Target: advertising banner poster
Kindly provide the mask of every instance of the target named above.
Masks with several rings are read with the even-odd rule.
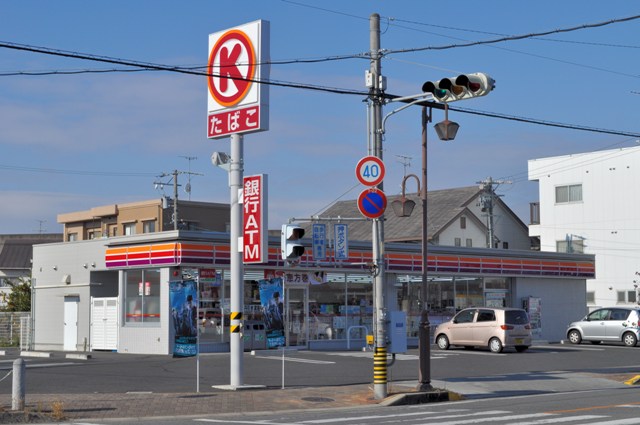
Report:
[[[263,311],[267,341],[267,348],[273,348],[285,345],[284,326],[284,303],[283,282],[281,278],[273,278],[258,281],[259,286],[260,298]]]
[[[196,280],[170,281],[170,295],[171,319],[174,332],[174,344],[173,357],[188,357],[197,355],[198,345],[198,286]]]

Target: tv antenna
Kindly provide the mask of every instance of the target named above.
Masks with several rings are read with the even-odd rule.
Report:
[[[189,162],[187,176],[188,174],[188,181],[186,185],[185,186],[185,191],[188,195],[188,200],[191,200],[191,192],[192,188],[191,183],[191,174],[192,176],[190,164],[192,160],[197,160],[197,157],[193,156],[180,156],[183,158],[187,159]]]

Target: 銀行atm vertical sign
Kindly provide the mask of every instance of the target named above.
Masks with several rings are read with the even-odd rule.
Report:
[[[261,175],[247,176],[243,178],[243,189],[242,193],[243,203],[243,242],[242,247],[244,263],[264,263],[268,262],[268,226],[267,207],[268,203],[267,188],[267,174],[261,174]]]
[[[207,137],[213,139],[225,137],[237,133],[247,133],[268,130],[268,85],[259,83],[269,79],[269,21],[259,20],[209,35],[209,56],[207,69],[208,77],[208,110]]]

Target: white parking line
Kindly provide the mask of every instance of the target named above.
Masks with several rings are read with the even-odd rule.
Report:
[[[284,361],[295,362],[315,364],[335,364],[335,362],[331,361],[314,360],[288,357],[284,357]],[[254,356],[254,358],[283,361],[283,357],[273,356]]]

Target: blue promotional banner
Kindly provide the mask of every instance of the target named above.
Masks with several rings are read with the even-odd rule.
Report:
[[[181,281],[174,281],[169,283],[170,292],[171,319],[174,332],[174,344],[173,357],[185,357],[196,356],[198,352],[198,286],[196,280],[183,280]]]
[[[264,319],[266,331],[267,344],[267,348],[273,348],[285,345],[284,326],[284,305],[283,282],[281,278],[273,278],[258,281],[261,305],[263,310]]]

